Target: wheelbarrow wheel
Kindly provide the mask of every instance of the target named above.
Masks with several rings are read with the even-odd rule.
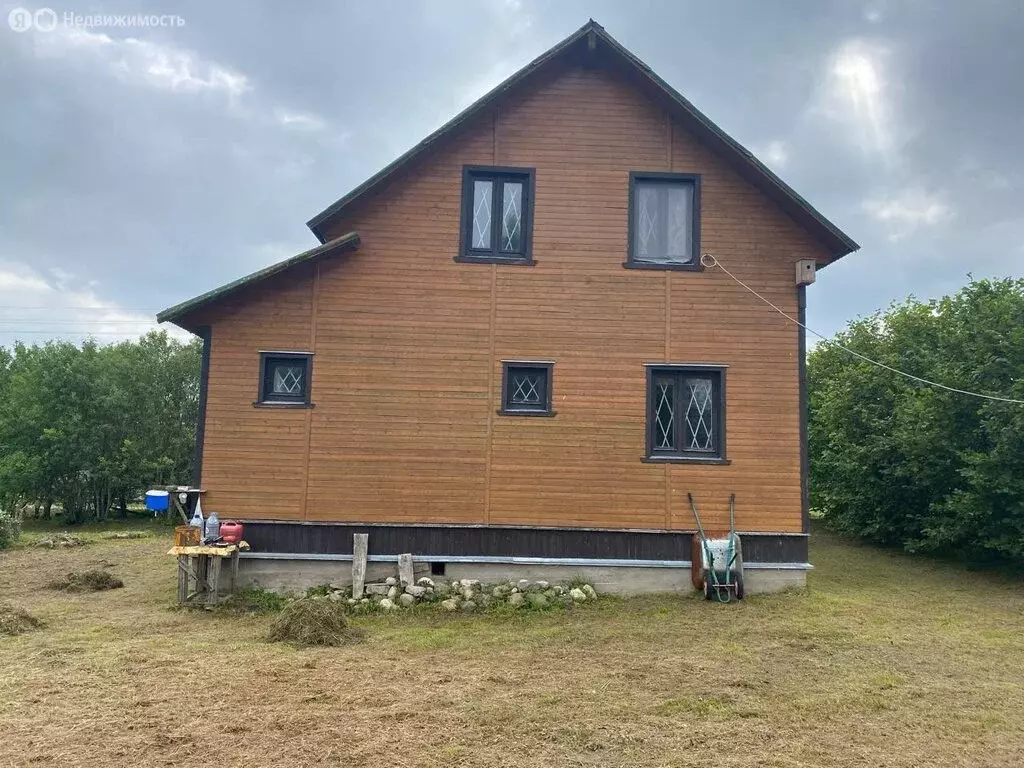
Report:
[[[704,569],[702,573],[703,583],[703,591],[705,600],[710,601],[713,599],[714,592],[714,588],[711,580],[711,576],[708,570]]]
[[[744,579],[742,567],[735,572],[734,579],[736,600],[743,600],[745,595]]]

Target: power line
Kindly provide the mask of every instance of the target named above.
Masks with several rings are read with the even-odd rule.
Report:
[[[798,326],[840,349],[864,361],[914,381],[955,393],[995,401],[1024,405],[1024,400],[984,394],[956,388],[907,373],[886,364],[870,358],[848,347],[844,346],[824,335],[810,328],[785,312],[769,300],[734,275],[713,255],[706,253],[701,256],[701,264],[706,267],[717,266],[735,282],[787,319]]]

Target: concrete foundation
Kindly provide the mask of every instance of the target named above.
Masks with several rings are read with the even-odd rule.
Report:
[[[519,563],[447,562],[442,576],[431,576],[440,580],[477,579],[485,583],[524,579],[563,583],[579,577],[594,587],[598,593],[625,596],[653,593],[679,593],[693,590],[688,563],[668,566],[547,563]],[[298,594],[311,587],[326,584],[346,586],[352,583],[352,564],[350,559],[262,558],[249,555],[240,559],[239,578],[241,586],[251,585],[286,594]],[[793,565],[761,567],[757,564],[748,564],[744,573],[746,594],[782,591],[789,588],[806,586],[807,566]],[[382,581],[389,576],[397,576],[397,561],[371,561],[367,564],[366,583]],[[414,562],[415,578],[431,575],[430,562]]]

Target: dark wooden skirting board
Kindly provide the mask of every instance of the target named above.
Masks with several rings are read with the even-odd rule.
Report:
[[[415,555],[450,556],[497,556],[642,560],[689,560],[692,533],[683,531],[645,531],[602,529],[574,529],[427,525],[421,526],[295,523],[285,522],[245,521],[245,536],[253,551],[305,554],[352,554],[353,534],[364,533],[369,535],[369,555],[394,555],[410,552]],[[746,534],[743,538],[744,562],[803,563],[808,560],[808,538],[800,535]]]

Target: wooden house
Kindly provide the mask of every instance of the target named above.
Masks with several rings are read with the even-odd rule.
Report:
[[[688,588],[693,519],[685,495],[692,492],[710,529],[726,528],[729,495],[736,494],[736,522],[744,542],[748,591],[802,583],[809,565],[804,332],[724,273],[701,265],[704,252],[795,320],[804,318],[805,287],[818,269],[857,249],[854,242],[592,20],[308,222],[319,246],[164,311],[158,316],[204,338],[201,409],[194,482],[206,489],[204,508],[244,521],[253,552],[242,564],[251,577],[277,587],[344,579],[355,532],[369,532],[370,562],[387,564],[406,551],[435,574],[489,578],[517,574],[585,574],[604,588],[625,592]]]

